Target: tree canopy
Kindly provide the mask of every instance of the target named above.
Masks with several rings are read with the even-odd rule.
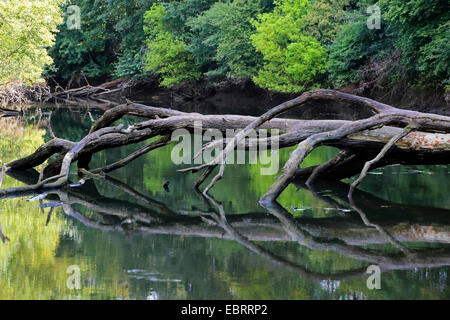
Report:
[[[0,60],[0,81],[4,83],[13,80],[32,82],[40,79],[44,69],[44,77],[53,77],[62,81],[79,82],[85,78],[100,81],[124,77],[133,78],[156,77],[162,86],[182,85],[200,80],[215,84],[224,80],[241,81],[251,80],[262,88],[276,91],[297,92],[321,86],[334,88],[351,83],[360,83],[382,79],[386,82],[437,88],[449,88],[450,34],[449,3],[443,0],[362,0],[221,0],[159,0],[76,0],[68,1],[33,0],[19,1],[5,0],[0,2]],[[60,17],[72,5],[79,6],[81,14],[80,29],[69,28]],[[380,28],[369,28],[367,23],[371,16],[370,6],[378,6],[380,14]]]
[[[62,0],[25,0],[21,1],[13,0],[1,0],[0,6],[0,86],[15,81],[19,81],[30,83],[41,80],[41,75],[44,68],[52,63],[52,59],[48,54],[46,48],[52,46],[54,42],[56,28],[62,21],[60,5],[62,4]]]

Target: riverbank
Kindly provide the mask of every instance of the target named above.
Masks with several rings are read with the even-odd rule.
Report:
[[[212,114],[228,114],[233,113],[256,116],[281,103],[299,96],[302,93],[284,93],[269,91],[256,86],[252,81],[239,82],[227,81],[216,84],[212,84],[205,81],[167,88],[159,86],[157,81],[152,78],[136,79],[121,78],[109,82],[83,86],[66,90],[59,86],[43,83],[31,87],[21,84],[11,85],[0,90],[0,103],[4,106],[8,104],[21,104],[33,102],[45,102],[50,101],[67,102],[72,98],[92,100],[92,103],[103,103],[110,101],[117,103],[124,103],[127,99],[134,101],[161,107],[177,108],[186,112],[195,112],[206,109]],[[336,90],[369,98],[401,109],[440,114],[450,116],[450,92],[445,92],[441,89],[429,89],[417,87],[407,87],[395,86],[387,88],[381,88],[365,87],[354,84],[349,84]],[[348,111],[342,110],[346,106],[321,100],[321,106],[324,110],[323,115],[347,116],[352,113],[360,113],[350,107]],[[313,117],[315,105],[311,105],[310,109],[306,109],[300,114],[294,114],[307,119]]]
[[[251,81],[241,82],[233,82],[229,81],[214,85],[203,82],[170,88],[159,87],[154,80],[138,81],[132,86],[121,92],[108,96],[119,101],[122,93],[129,100],[145,102],[162,107],[168,107],[179,105],[186,107],[186,112],[191,112],[203,105],[212,105],[217,113],[229,113],[229,110],[243,109],[242,114],[258,115],[276,105],[299,96],[302,93],[284,93],[268,91],[257,86]],[[368,88],[363,88],[357,85],[349,84],[336,90],[366,97],[403,109],[446,115],[450,115],[450,93],[439,89],[429,89],[417,87],[412,87]]]

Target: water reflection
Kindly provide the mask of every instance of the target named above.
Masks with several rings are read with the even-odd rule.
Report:
[[[450,298],[448,273],[449,257],[450,223],[448,189],[448,166],[410,167],[393,166],[377,170],[365,180],[350,204],[347,199],[348,185],[340,183],[319,185],[314,189],[307,188],[302,180],[294,181],[279,199],[280,205],[264,208],[258,206],[258,200],[277,176],[260,176],[260,166],[230,166],[223,181],[212,192],[214,198],[204,198],[191,188],[197,176],[177,173],[170,159],[171,148],[164,148],[146,155],[102,180],[89,180],[83,186],[51,191],[47,198],[38,202],[25,202],[35,194],[20,194],[21,198],[0,200],[0,237],[4,243],[0,243],[0,297],[7,299],[257,299],[400,299]],[[78,141],[90,127],[90,120],[86,110],[73,108],[71,113],[66,110],[55,110],[52,116],[52,126],[57,136]],[[31,136],[38,146],[50,137],[42,130],[37,130],[27,136],[26,142],[14,147],[13,140],[3,144],[0,154],[3,161],[31,151]],[[92,167],[101,167],[125,157],[141,146],[130,146],[101,153],[93,158]],[[39,177],[36,171],[10,172],[11,177],[5,177],[4,188],[35,183]],[[71,291],[66,288],[67,268],[71,265],[80,265],[83,279],[81,291]],[[368,290],[366,268],[377,263],[382,269],[382,290]],[[328,147],[310,155],[304,165],[310,166],[322,163],[334,155],[337,151]],[[281,150],[280,163],[287,159],[290,150]],[[163,181],[170,181],[169,193],[164,187]],[[62,206],[45,207],[56,202]]]
[[[265,211],[248,214],[227,214],[222,204],[212,197],[197,194],[205,209],[193,207],[174,211],[163,203],[142,194],[117,179],[107,177],[103,182],[90,181],[81,187],[50,191],[45,201],[50,203],[62,202],[62,213],[90,228],[103,231],[115,231],[129,236],[148,235],[171,235],[232,240],[271,264],[288,272],[294,273],[302,279],[317,284],[326,291],[334,292],[336,284],[353,278],[367,279],[367,265],[377,264],[383,272],[395,270],[416,270],[420,268],[434,268],[450,265],[450,248],[434,245],[450,243],[450,210],[401,205],[383,200],[363,191],[356,191],[350,204],[347,199],[348,185],[341,183],[321,185],[319,189],[325,192],[307,188],[302,181],[295,181],[296,187],[304,189],[320,201],[343,213],[339,216],[324,218],[295,217],[277,203],[265,207]],[[314,252],[333,252],[359,262],[355,268],[353,263],[348,268],[331,270],[317,271],[299,256],[294,256],[292,252],[303,252],[305,249]],[[182,284],[183,280],[175,275],[164,274],[157,270],[129,269],[127,275],[137,281],[175,283]],[[96,184],[106,184],[133,196],[137,203],[107,197],[99,192]],[[263,244],[277,242],[294,244],[300,247],[292,251],[288,258],[283,252],[276,252]],[[10,171],[13,178],[29,184],[34,183],[38,176],[36,171]],[[152,291],[153,298],[159,295],[156,291]],[[48,220],[54,207],[48,210]],[[32,196],[31,192],[19,196]],[[384,208],[380,218],[380,208]],[[427,212],[425,219],[421,213]]]

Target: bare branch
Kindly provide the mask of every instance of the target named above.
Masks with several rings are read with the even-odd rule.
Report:
[[[366,177],[367,173],[373,165],[380,161],[391,148],[401,139],[416,129],[411,125],[404,128],[405,129],[393,137],[391,139],[382,149],[375,158],[367,162],[366,163],[360,175],[357,180],[356,180],[351,184],[349,192],[348,197],[351,198],[353,192],[357,185]]]

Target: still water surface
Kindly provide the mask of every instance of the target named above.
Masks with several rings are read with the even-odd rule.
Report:
[[[355,197],[356,207],[351,207],[346,198],[346,185],[342,183],[322,186],[316,190],[306,190],[300,181],[294,183],[279,197],[280,206],[267,209],[260,206],[257,201],[278,175],[260,176],[260,165],[232,165],[227,167],[225,177],[212,191],[213,200],[202,198],[191,188],[198,175],[177,172],[178,167],[171,162],[170,146],[150,153],[110,175],[107,180],[91,180],[83,186],[49,195],[41,204],[63,201],[64,205],[53,208],[38,208],[39,202],[26,202],[26,198],[0,200],[0,222],[4,243],[0,243],[0,298],[6,299],[450,299],[448,272],[450,268],[450,202],[449,194],[450,166],[389,167],[373,171],[364,181]],[[56,136],[76,141],[80,139],[91,126],[85,109],[45,106],[43,111],[53,109],[52,124]],[[100,167],[124,157],[138,147],[132,146],[100,153],[93,158],[92,167]],[[380,290],[367,289],[367,267],[371,265],[379,265],[382,269]],[[36,173],[15,173],[14,178],[6,177],[2,187],[11,187],[31,183],[37,179]],[[81,273],[81,289],[71,290],[67,286],[67,268],[73,265],[79,266]],[[331,148],[321,148],[309,156],[306,165],[313,165],[326,161],[337,152]],[[0,150],[0,159],[5,161],[15,157],[4,144]],[[50,139],[45,130],[31,129],[33,138]],[[280,152],[281,164],[288,158],[289,149]],[[164,181],[170,181],[168,192],[163,186]],[[227,219],[221,218],[220,213],[226,213]]]

